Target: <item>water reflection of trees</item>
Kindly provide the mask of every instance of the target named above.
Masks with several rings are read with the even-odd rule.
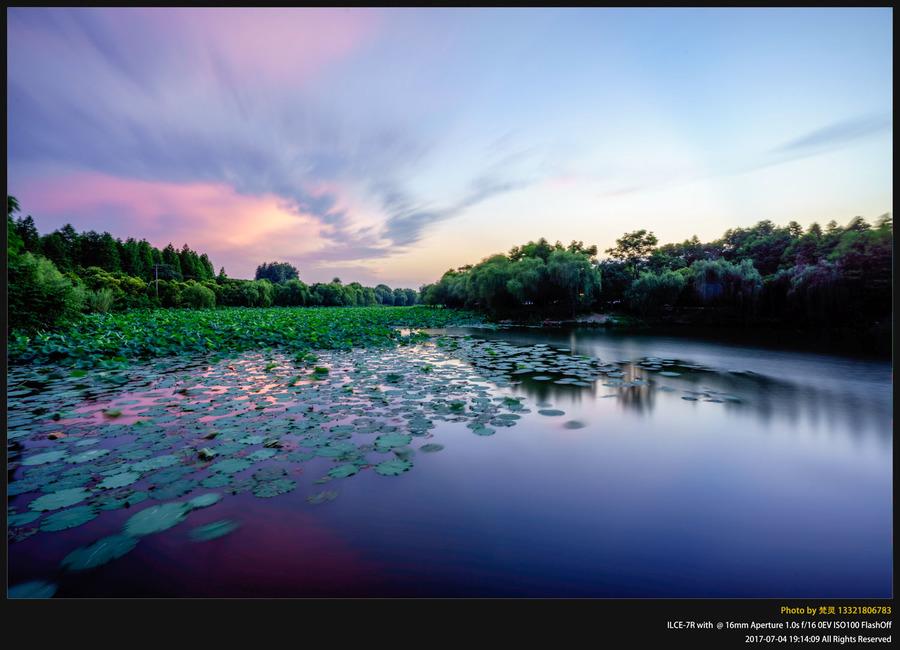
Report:
[[[796,429],[805,419],[813,429],[824,429],[831,432],[848,431],[856,437],[872,432],[888,442],[891,437],[890,405],[876,395],[869,397],[857,393],[807,385],[753,373],[742,373],[676,368],[682,374],[677,377],[665,377],[634,364],[627,364],[621,368],[625,375],[620,386],[602,376],[590,387],[555,384],[551,381],[536,381],[518,376],[517,391],[539,402],[576,403],[599,399],[612,393],[617,404],[626,411],[648,415],[659,405],[660,395],[667,392],[672,399],[680,399],[686,391],[707,392],[712,398],[723,399],[722,403],[709,404],[732,413],[753,416],[765,425],[784,420]],[[646,385],[629,385],[636,379],[648,381]],[[740,401],[727,401],[725,396],[733,396]],[[696,394],[700,404],[706,397]]]

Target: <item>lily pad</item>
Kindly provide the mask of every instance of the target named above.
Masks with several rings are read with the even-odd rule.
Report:
[[[16,527],[23,526],[36,520],[41,516],[39,512],[23,512],[25,513],[10,514],[8,517],[8,527]]]
[[[89,497],[90,493],[85,488],[71,488],[60,490],[37,498],[28,505],[31,510],[40,511],[54,510],[67,507],[83,501]]]
[[[66,463],[77,464],[88,462],[96,459],[109,453],[109,449],[92,449],[68,458]]]
[[[427,453],[431,453],[440,451],[444,449],[444,445],[436,443],[429,443],[420,447],[419,450]]]
[[[63,459],[68,455],[66,451],[61,451],[57,450],[34,455],[24,458],[21,464],[24,466],[33,466],[50,463]]]
[[[238,523],[228,520],[221,520],[192,529],[190,535],[192,541],[199,542],[208,541],[222,537],[229,534],[240,527]]]
[[[136,472],[124,472],[112,475],[106,478],[98,484],[98,487],[102,489],[109,489],[123,487],[130,485],[140,479],[141,474]]]
[[[166,530],[181,522],[191,509],[186,503],[175,502],[152,506],[141,511],[132,516],[125,524],[124,530],[125,534],[134,537],[148,535]]]
[[[171,466],[179,462],[178,457],[173,455],[164,455],[133,463],[130,466],[130,470],[134,471],[143,472],[151,471]]]
[[[286,478],[282,478],[255,484],[252,490],[254,496],[262,498],[271,498],[291,491],[296,488],[296,481]]]
[[[413,437],[407,434],[393,433],[388,433],[377,437],[375,440],[375,447],[376,451],[383,452],[389,451],[393,448],[407,446],[411,441]]]
[[[346,463],[333,468],[327,474],[333,478],[345,478],[354,475],[359,472],[359,467],[351,463]]]
[[[219,502],[223,497],[217,493],[208,493],[206,494],[200,495],[191,499],[187,502],[190,507],[194,509],[209,507]]]
[[[252,465],[251,461],[237,458],[239,459],[227,459],[213,464],[209,467],[213,471],[229,474],[236,473],[248,468]]]
[[[557,416],[561,416],[566,415],[564,411],[557,409],[542,409],[537,412],[541,415],[553,417]]]
[[[385,461],[375,466],[374,471],[383,476],[396,476],[407,471],[412,467],[412,462],[400,458],[396,459]]]
[[[57,584],[41,581],[31,581],[8,588],[8,598],[13,599],[42,599],[51,598],[57,591]]]
[[[337,498],[338,492],[330,490],[326,490],[307,497],[307,501],[311,504],[316,505],[332,501]]]
[[[88,546],[77,549],[68,554],[61,563],[66,570],[77,571],[91,569],[123,556],[135,548],[139,540],[137,538],[125,535],[113,535],[102,539]]]
[[[490,436],[495,434],[497,430],[480,423],[473,423],[467,426],[477,435],[482,436]]]
[[[51,532],[64,530],[76,527],[88,522],[96,518],[98,514],[93,507],[85,505],[72,508],[56,512],[46,517],[41,523],[41,530]]]

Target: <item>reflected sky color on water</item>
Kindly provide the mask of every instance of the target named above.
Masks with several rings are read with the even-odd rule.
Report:
[[[473,336],[525,346],[540,343],[623,363],[620,381],[602,377],[589,387],[559,385],[526,377],[521,384],[490,388],[491,396],[523,396],[528,413],[490,436],[476,435],[461,422],[439,421],[424,442],[445,445],[440,453],[415,452],[413,469],[397,477],[383,477],[368,469],[323,487],[341,491],[335,501],[311,507],[303,491],[333,466],[331,459],[319,457],[290,470],[297,491],[264,500],[243,492],[190,515],[190,522],[142,539],[133,552],[96,570],[61,576],[59,596],[499,596],[602,597],[890,597],[892,572],[891,365],[881,362],[663,337],[618,335],[602,331],[468,330]],[[76,543],[88,544],[98,537],[91,524],[60,533],[43,533],[10,545],[11,582],[55,576],[46,572]],[[224,519],[239,523],[236,532],[199,545],[189,539],[192,528]],[[676,360],[677,376],[662,376],[633,362],[648,357]],[[104,513],[104,526],[112,532],[134,513],[121,510]],[[401,350],[398,363],[422,363],[422,349]],[[474,377],[473,369],[456,354],[460,379]],[[241,385],[253,385],[256,376],[241,376]]]

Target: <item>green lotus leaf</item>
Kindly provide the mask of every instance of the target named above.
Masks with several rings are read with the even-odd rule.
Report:
[[[102,489],[109,489],[123,487],[130,485],[140,479],[141,474],[137,472],[124,472],[112,475],[106,478],[98,484],[98,487]]]
[[[98,514],[94,508],[87,505],[70,508],[59,511],[47,516],[41,523],[41,530],[51,532],[64,530],[76,527],[88,522],[96,518]]]
[[[212,471],[230,474],[239,472],[251,466],[253,462],[243,459],[235,458],[237,459],[228,459],[217,462],[209,467]]]
[[[229,520],[221,520],[192,529],[190,535],[192,541],[199,542],[208,541],[222,537],[229,534],[239,528],[239,524]]]
[[[69,457],[66,461],[67,463],[78,464],[88,462],[96,459],[109,453],[109,449],[94,449]]]
[[[78,503],[85,500],[90,496],[90,492],[83,488],[70,488],[53,492],[37,498],[28,505],[30,509],[36,511],[41,511],[54,510],[67,507]]]
[[[95,568],[123,556],[135,548],[139,540],[134,537],[116,534],[99,540],[91,545],[74,550],[63,559],[61,564],[63,568],[72,571],[79,571]]]
[[[307,501],[312,504],[316,505],[332,501],[337,498],[338,494],[336,491],[326,490],[307,497]]]
[[[401,459],[392,459],[378,464],[374,468],[375,472],[383,476],[396,476],[407,471],[412,467],[412,463],[410,461]]]
[[[177,464],[179,461],[178,457],[174,455],[164,455],[133,463],[129,467],[130,471],[145,472],[160,469]]]
[[[187,503],[192,509],[197,509],[211,506],[219,502],[222,498],[221,494],[215,493],[207,493],[190,499]]]
[[[291,491],[296,488],[296,482],[291,479],[285,478],[278,479],[257,483],[252,489],[252,493],[256,496],[262,498],[271,498]]]
[[[41,516],[39,512],[23,512],[25,513],[12,514],[8,515],[8,526],[12,528],[15,527],[23,526],[36,520]]]
[[[21,463],[24,466],[33,466],[50,463],[60,460],[68,456],[68,452],[58,450],[38,454],[24,458]]]
[[[354,475],[359,472],[359,467],[357,465],[350,463],[346,463],[333,468],[328,472],[328,475],[333,478],[345,478]]]
[[[31,581],[29,582],[20,584],[8,588],[8,598],[13,599],[42,599],[51,598],[56,592],[58,588],[56,584],[43,581]]]
[[[375,451],[386,452],[396,447],[402,447],[408,445],[413,437],[407,434],[395,433],[388,433],[377,437],[375,440]]]
[[[164,531],[176,525],[184,519],[191,508],[185,503],[176,502],[148,507],[132,516],[125,524],[124,531],[127,536],[138,537]]]

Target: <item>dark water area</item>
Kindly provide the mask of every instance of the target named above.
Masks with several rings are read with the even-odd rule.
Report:
[[[33,480],[9,497],[13,514],[30,513],[34,499],[78,483],[89,493],[82,503],[96,518],[59,532],[40,528],[53,511],[9,530],[9,585],[38,581],[54,586],[56,597],[203,596],[222,597],[343,596],[681,597],[881,598],[892,596],[892,374],[889,362],[672,337],[615,333],[607,330],[470,330],[443,330],[433,343],[407,348],[323,354],[317,364],[331,368],[326,380],[276,355],[249,355],[182,368],[158,366],[107,387],[75,390],[70,378],[28,395],[28,373],[11,373],[11,486]],[[136,535],[133,549],[96,567],[74,570],[63,561],[72,551],[126,531],[137,512],[166,503],[181,503],[210,492],[221,496],[213,505],[185,510],[169,528]],[[150,496],[128,507],[110,507],[100,481],[125,474],[136,482],[113,490],[123,496],[142,491]],[[195,530],[224,520],[235,527],[223,536],[199,542]],[[171,466],[145,471],[135,464],[165,456],[177,457]],[[30,466],[28,458],[65,448],[67,457]],[[57,421],[47,417],[58,405],[43,402],[48,392],[68,404]],[[83,449],[110,450],[94,459],[71,463]],[[218,450],[213,460],[198,461],[199,448]],[[334,469],[350,465],[351,476],[327,478]],[[58,442],[46,439],[53,429],[70,434]],[[48,414],[31,416],[38,401]]]

